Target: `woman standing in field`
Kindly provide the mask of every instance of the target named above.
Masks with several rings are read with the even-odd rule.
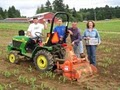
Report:
[[[84,30],[84,34],[83,37],[86,43],[86,47],[88,56],[89,61],[90,59],[90,64],[94,64],[92,65],[96,66],[96,46],[100,44],[101,40],[100,41],[100,36],[97,30],[96,28],[95,30],[95,23],[92,21],[88,21],[86,25],[87,27],[85,31]]]

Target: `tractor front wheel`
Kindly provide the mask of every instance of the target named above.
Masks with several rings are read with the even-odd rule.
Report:
[[[49,71],[52,70],[53,66],[53,57],[51,53],[45,50],[41,50],[37,52],[34,58],[34,62],[37,69],[43,72],[45,71]]]
[[[10,63],[14,63],[17,64],[19,60],[18,54],[16,52],[12,51],[8,54],[8,59]]]

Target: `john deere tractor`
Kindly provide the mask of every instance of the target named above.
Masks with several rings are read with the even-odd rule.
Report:
[[[51,23],[51,27],[50,32],[46,35],[47,37],[47,39],[45,43],[43,44],[45,45],[41,45],[41,42],[42,34],[40,34],[36,33],[36,42],[34,43],[29,43],[31,42],[31,38],[28,37],[23,35],[14,36],[12,39],[12,43],[10,43],[7,47],[8,51],[9,55],[8,53],[8,58],[9,62],[14,63],[18,63],[20,61],[19,57],[22,56],[29,58],[29,60],[33,60],[35,65],[38,70],[43,71],[48,71],[53,69],[54,65],[55,61],[56,63],[56,58],[59,59],[64,59],[65,54],[65,50],[62,44],[59,43],[59,40],[58,33],[53,32],[54,21],[55,21],[57,15],[63,14],[66,15],[67,19],[66,28],[66,33],[67,31],[67,30],[69,22],[69,18],[68,14],[67,14],[63,12],[59,12],[55,14],[53,18]],[[30,48],[32,50],[27,50]],[[66,37],[65,35],[65,37],[64,40]],[[27,46],[29,45],[30,47]]]

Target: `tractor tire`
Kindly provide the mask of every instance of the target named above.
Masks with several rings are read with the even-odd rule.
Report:
[[[8,59],[10,63],[18,64],[19,60],[19,56],[17,52],[13,51],[11,51],[8,55]]]
[[[37,52],[33,60],[34,60],[35,67],[40,71],[43,72],[52,70],[53,66],[53,58],[52,54],[48,51],[44,50],[41,50]]]

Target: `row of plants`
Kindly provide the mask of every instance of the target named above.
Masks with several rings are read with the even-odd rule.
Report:
[[[41,90],[57,90],[57,88],[49,86],[47,83],[42,82],[44,79],[55,80],[56,82],[56,80],[60,83],[66,83],[67,81],[67,79],[61,75],[62,76],[59,76],[55,73],[49,71],[47,72],[41,73],[36,76],[32,77],[29,77],[25,75],[23,75],[20,73],[20,69],[16,69],[12,70],[8,70],[2,71],[0,69],[0,74],[6,78],[11,79],[12,77],[16,77],[16,80],[18,83],[30,86],[31,89],[32,87],[32,90],[40,89]],[[10,83],[8,84],[0,84],[0,90],[5,90],[10,89],[13,88],[11,89],[15,88],[14,84]],[[28,69],[28,73],[32,73],[34,69],[33,70],[32,66],[29,65],[27,71]],[[39,82],[39,80],[42,81],[38,84],[35,82]]]

